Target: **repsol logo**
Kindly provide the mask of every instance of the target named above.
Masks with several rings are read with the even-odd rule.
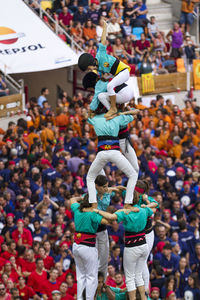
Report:
[[[15,48],[7,49],[0,50],[0,54],[3,55],[11,55],[15,54],[24,53],[30,51],[36,51],[40,49],[44,49],[45,47],[41,44],[40,43],[36,45],[30,45],[19,48]]]

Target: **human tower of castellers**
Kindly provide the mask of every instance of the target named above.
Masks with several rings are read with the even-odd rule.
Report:
[[[140,111],[136,109],[132,110],[128,109],[128,103],[134,96],[130,81],[130,67],[109,54],[106,53],[106,42],[107,24],[104,22],[101,40],[97,54],[95,58],[86,52],[79,57],[78,66],[86,74],[83,79],[83,88],[89,91],[94,91],[94,96],[90,106],[90,112],[84,116],[93,127],[98,138],[98,149],[96,157],[89,169],[87,176],[88,195],[71,199],[71,208],[73,212],[76,231],[73,247],[73,252],[76,264],[77,280],[77,299],[94,299],[98,284],[102,285],[105,295],[113,293],[121,299],[126,299],[127,294],[130,300],[136,299],[136,289],[138,291],[142,300],[148,299],[149,275],[147,260],[154,241],[154,233],[152,229],[151,217],[158,207],[158,203],[152,198],[148,196],[149,183],[138,179],[139,168],[137,158],[129,139],[127,126]],[[109,241],[106,226],[114,221],[122,222],[125,230],[125,244],[123,262],[127,291],[110,288],[104,283],[107,274],[109,251]],[[127,186],[108,187],[108,182],[103,169],[108,162],[114,163],[128,178]],[[112,213],[106,212],[110,202],[110,195],[112,191],[123,191],[125,197],[124,208]]]

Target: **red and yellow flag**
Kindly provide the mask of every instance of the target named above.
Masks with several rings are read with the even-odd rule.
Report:
[[[142,81],[142,92],[143,94],[148,93],[155,91],[154,77],[153,77],[152,73],[147,73],[149,74],[143,74],[141,75]]]

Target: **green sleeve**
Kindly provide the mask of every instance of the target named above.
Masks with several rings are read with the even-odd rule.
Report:
[[[107,48],[107,46],[102,44],[103,43],[99,43],[99,48],[97,53],[99,54],[99,55],[103,53],[103,54],[107,54],[106,50]]]
[[[120,293],[120,288],[117,288],[109,286],[109,287],[113,292],[117,294],[118,293]]]
[[[121,292],[121,289],[119,288],[109,287],[115,294],[115,300],[125,300],[126,298],[126,292]]]
[[[115,212],[115,213],[117,216],[117,222],[119,223],[123,221],[124,219],[124,212]]]
[[[159,208],[159,205],[157,201],[153,198],[149,196],[148,195],[148,199],[150,203],[156,203],[157,205],[156,209],[157,208]],[[146,204],[145,200],[144,202],[141,194],[139,197],[138,205],[141,206],[142,204]]]
[[[147,207],[145,209],[147,212],[147,216],[149,217],[153,215],[153,212],[151,208]]]
[[[74,203],[71,205],[71,209],[74,213],[80,206],[80,204],[78,203]]]
[[[94,212],[92,212],[92,220],[93,222],[99,224],[97,225],[101,224],[101,220],[104,218],[102,216]]]
[[[123,190],[122,193],[121,193],[123,198],[125,198],[126,194],[126,190]]]
[[[159,203],[153,198],[149,196],[148,197],[148,201],[149,199],[150,203],[156,203],[157,205],[156,209],[157,208],[159,208]]]
[[[114,197],[116,193],[113,191],[112,191],[110,195],[110,197]]]
[[[139,196],[139,200],[137,204],[139,206],[140,206],[145,203],[143,201],[142,195]]]
[[[88,117],[87,122],[93,125],[93,122],[91,118],[89,118]]]
[[[115,295],[115,300],[126,300],[126,292],[122,292]]]
[[[134,120],[134,119],[132,115],[121,115],[119,116],[120,120],[120,126],[124,126],[125,127],[126,126]]]

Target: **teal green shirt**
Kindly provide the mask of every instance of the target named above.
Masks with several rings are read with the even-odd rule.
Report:
[[[98,195],[97,193],[97,197],[98,209],[101,210],[106,211],[109,205],[110,205],[111,197],[112,197],[116,194],[113,192],[111,193],[105,193],[102,198],[102,200]]]
[[[139,212],[135,213],[136,212],[131,212],[128,214],[123,213],[125,212],[118,212],[114,213],[117,215],[117,221],[118,223],[123,222],[123,224],[125,231],[132,232],[140,232],[145,229],[146,224],[147,222],[147,218],[153,215],[153,211],[148,207],[144,208],[139,207]],[[138,207],[138,205],[134,205],[134,207]]]
[[[94,126],[94,129],[97,136],[110,136],[117,137],[121,126],[126,126],[131,122],[133,121],[133,117],[130,115],[121,115],[116,117],[112,119],[107,121],[104,116],[104,114],[99,114],[92,118],[88,118],[88,122]]]
[[[149,196],[148,195],[148,199],[150,203],[156,203],[157,204],[156,208],[159,208],[159,203],[153,198]],[[141,194],[139,197],[138,205],[141,206],[142,204],[146,204],[145,200],[144,202]]]
[[[112,56],[107,54],[106,50],[107,46],[100,43],[99,46],[99,48],[96,55],[96,58],[98,62],[98,69],[100,72],[109,73],[110,73],[112,67],[116,60],[116,58]]]
[[[101,223],[101,221],[103,217],[98,214],[97,214],[94,212],[80,212],[79,208],[81,204],[77,203],[73,203],[71,206],[71,210],[73,211],[74,215],[75,228],[77,232],[81,232],[88,233],[96,234],[98,227]]]
[[[106,81],[98,80],[95,86],[95,89],[93,98],[91,103],[90,104],[90,108],[93,112],[94,111],[97,109],[100,102],[98,98],[98,96],[100,93],[107,92],[107,89],[108,81]]]
[[[116,288],[112,287],[109,286],[109,287],[115,294],[115,300],[126,300],[126,292],[119,292],[121,291],[120,288]],[[106,293],[107,292],[105,292],[100,295],[102,296],[97,295],[97,296],[96,300],[107,300],[109,299]]]
[[[106,211],[109,205],[110,205],[111,197],[112,197],[116,194],[113,192],[111,193],[105,193],[102,198],[102,200],[98,195],[98,193],[96,193],[97,199],[97,207],[99,210]],[[85,198],[83,197],[87,194],[83,194],[82,197]]]

